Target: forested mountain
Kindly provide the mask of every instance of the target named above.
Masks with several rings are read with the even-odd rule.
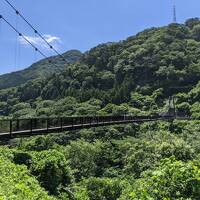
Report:
[[[60,72],[64,69],[66,64],[59,56],[54,56],[56,57],[51,57],[47,59],[42,60],[30,66],[30,67],[20,71],[14,72],[0,76],[0,89],[1,89],[18,86],[25,83],[25,82],[41,77],[48,77],[53,74],[56,73]],[[74,63],[79,60],[82,54],[80,51],[76,50],[72,50],[63,54],[63,56],[69,64]],[[53,60],[50,64],[49,60]]]
[[[171,24],[165,27],[148,29],[123,41],[112,43],[102,44],[81,55],[79,52],[75,52],[75,59],[81,56],[77,62],[65,65],[55,58],[54,62],[62,68],[60,72],[45,78],[38,77],[18,86],[0,90],[0,114],[2,118],[19,118],[84,115],[144,115],[165,112],[168,106],[168,98],[173,95],[176,99],[177,110],[185,115],[192,116],[192,120],[184,121],[177,120],[149,122],[138,124],[117,125],[108,127],[101,127],[35,137],[27,139],[11,140],[8,145],[0,148],[0,199],[23,200],[49,199],[62,200],[200,200],[200,127],[199,123],[200,113],[200,23],[199,19],[190,19],[184,24]],[[43,65],[39,65],[46,62],[42,61],[37,65],[40,70]],[[18,83],[13,78],[13,84],[17,86]]]
[[[122,110],[127,113],[132,114],[149,112],[162,109],[166,104],[167,98],[171,95],[178,95],[178,108],[188,114],[199,114],[194,112],[199,106],[199,86],[198,82],[200,79],[200,21],[197,19],[192,19],[183,24],[171,24],[165,27],[148,29],[123,41],[115,43],[109,43],[100,45],[83,54],[80,60],[74,64],[64,66],[55,58],[54,62],[64,69],[59,73],[53,75],[45,79],[40,78],[27,82],[21,86],[0,91],[0,110],[3,115],[7,115],[11,114],[16,117],[44,116],[61,115],[77,115],[118,113]],[[38,63],[39,70],[44,66]],[[35,70],[36,75],[42,71]],[[62,111],[58,109],[62,103]],[[74,54],[80,54],[78,51]],[[41,63],[46,63],[42,60]]]

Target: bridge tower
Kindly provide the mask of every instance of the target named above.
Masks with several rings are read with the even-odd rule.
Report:
[[[174,96],[170,96],[169,99],[169,107],[168,114],[174,116],[176,118],[177,117],[177,113],[176,106],[175,97]]]

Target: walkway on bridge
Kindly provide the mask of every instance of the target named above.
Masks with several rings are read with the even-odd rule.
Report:
[[[192,118],[187,117],[183,117],[179,118],[172,116],[98,116],[96,117],[74,117],[52,118],[45,118],[23,119],[1,120],[0,123],[0,139],[9,139],[19,137],[26,137],[51,133],[56,132],[60,132],[79,129],[96,127],[101,126],[105,126],[121,124],[134,123],[140,123],[156,121],[162,120],[163,121],[173,121],[174,119],[183,120],[191,120]]]

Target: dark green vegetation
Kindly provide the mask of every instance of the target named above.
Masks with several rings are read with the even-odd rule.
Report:
[[[99,128],[55,134],[23,140],[13,140],[7,147],[1,148],[0,165],[1,176],[0,187],[0,199],[26,199],[103,200],[200,200],[200,127],[199,120],[188,121],[158,122]],[[187,21],[184,25],[176,24],[171,24],[165,27],[148,29],[124,41],[100,45],[83,54],[78,62],[66,66],[59,65],[64,68],[61,72],[48,77],[31,80],[19,86],[0,90],[0,110],[2,118],[12,117],[16,118],[56,116],[89,115],[105,115],[109,114],[118,115],[128,114],[133,115],[144,115],[163,112],[167,110],[169,96],[176,96],[177,109],[179,113],[199,118],[200,113],[200,22],[197,18]]]
[[[68,132],[61,134],[54,134],[46,136],[42,136],[24,140],[13,140],[8,147],[4,147],[0,148],[1,153],[0,162],[1,175],[0,188],[0,198],[4,196],[11,197],[15,193],[14,199],[37,199],[39,194],[41,199],[49,199],[52,195],[55,199],[72,200],[118,200],[159,199],[186,200],[190,199],[199,200],[200,192],[200,130],[199,121],[187,122],[182,122],[174,121],[173,123],[161,122],[148,123],[141,125],[135,125],[117,126],[106,128],[99,128],[87,130],[82,130],[78,132]],[[44,188],[49,194],[49,198],[44,191]]]
[[[0,92],[0,108],[1,112],[4,116],[11,115],[15,117],[50,116],[61,115],[84,115],[114,113],[112,114],[124,113],[124,112],[132,114],[141,113],[148,113],[154,111],[158,111],[165,106],[166,100],[170,95],[177,94],[178,98],[178,109],[182,112],[189,114],[198,115],[199,103],[199,91],[200,86],[198,82],[200,79],[200,44],[198,36],[198,29],[200,22],[196,20],[189,21],[184,25],[174,24],[161,28],[153,28],[145,31],[118,43],[110,43],[101,45],[92,49],[84,54],[78,62],[64,67],[65,69],[60,73],[55,74],[45,79],[39,78],[14,88],[9,88]],[[188,87],[176,89],[170,87],[180,87]]]
[[[1,89],[18,86],[27,82],[28,81],[43,77],[48,77],[55,73],[61,72],[64,68],[68,67],[67,66],[66,62],[63,62],[61,58],[57,56],[46,59],[42,60],[39,62],[35,63],[31,66],[28,68],[24,70],[11,73],[3,75],[0,76],[0,89]],[[63,56],[69,64],[74,63],[79,60],[82,54],[82,53],[76,50],[72,50],[67,52],[63,55]],[[49,63],[49,60],[52,60],[52,63]]]

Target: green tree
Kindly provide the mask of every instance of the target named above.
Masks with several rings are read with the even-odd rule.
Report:
[[[144,177],[140,179],[134,184],[130,187],[125,190],[123,195],[118,200],[126,200],[147,199],[170,199],[174,200],[179,199],[192,199],[196,200],[199,199],[200,193],[200,173],[199,166],[192,162],[185,163],[181,161],[177,161],[174,157],[167,159],[163,160],[157,168],[144,174]]]
[[[58,191],[60,187],[66,187],[73,182],[72,172],[71,171],[65,157],[62,153],[55,150],[47,150],[49,151],[44,151],[38,152],[33,154],[33,164],[32,164],[30,169],[32,174],[36,176],[40,182],[43,187],[52,194],[58,194]]]

